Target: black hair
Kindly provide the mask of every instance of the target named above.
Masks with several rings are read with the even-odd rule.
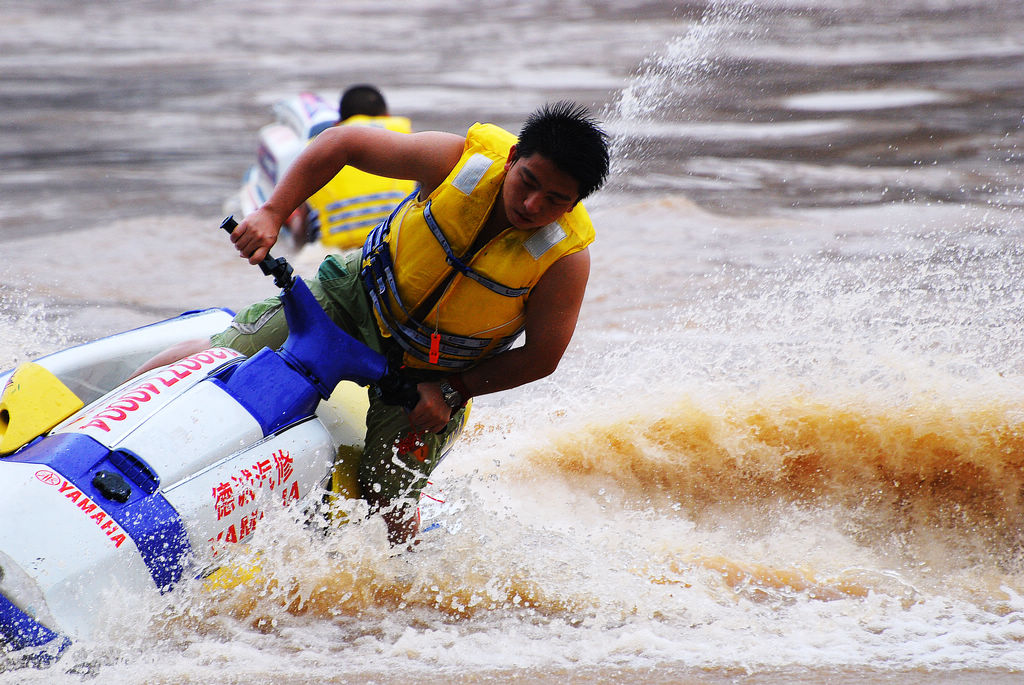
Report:
[[[384,97],[377,88],[366,84],[353,86],[345,90],[339,101],[339,121],[343,121],[354,115],[377,116],[385,116],[388,112]]]
[[[546,104],[528,117],[519,135],[517,155],[524,158],[538,153],[549,159],[563,172],[573,177],[579,183],[579,199],[583,199],[597,190],[603,185],[608,175],[610,163],[609,143],[607,135],[585,107],[570,101],[560,101],[553,104]]]

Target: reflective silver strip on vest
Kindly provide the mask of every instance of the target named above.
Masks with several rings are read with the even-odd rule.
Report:
[[[560,242],[566,237],[566,233],[560,224],[555,222],[539,229],[523,243],[524,247],[536,261],[545,253]]]
[[[462,192],[467,195],[471,195],[474,190],[490,167],[495,162],[484,155],[477,153],[470,157],[456,176],[452,182],[453,186]]]
[[[330,226],[328,233],[331,235],[372,227],[378,224],[381,215],[378,213],[364,220],[350,220],[342,222],[338,222],[334,225]]]
[[[337,200],[326,204],[326,210],[331,212],[354,205],[366,202],[371,202],[388,201],[387,210],[389,212],[394,208],[390,201],[398,202],[402,200],[406,197],[406,193],[398,191],[386,191],[382,192],[366,194],[350,198]]]
[[[354,226],[366,227],[367,226],[375,226],[391,212],[392,205],[381,205],[359,210],[353,210],[345,212],[337,212],[328,215],[328,223],[331,227],[329,232],[333,233],[340,229],[338,226],[350,228]]]

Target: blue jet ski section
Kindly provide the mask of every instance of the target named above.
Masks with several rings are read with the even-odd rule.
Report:
[[[118,451],[112,451],[89,436],[70,433],[58,433],[32,444],[9,458],[12,463],[27,463],[45,465],[64,478],[65,482],[60,486],[84,513],[94,516],[105,516],[100,525],[118,545],[128,536],[135,543],[158,589],[164,593],[181,579],[190,550],[184,526],[177,512],[158,491],[159,480],[149,467],[135,455]]]
[[[265,348],[236,367],[231,367],[216,381],[257,419],[266,434],[270,434],[295,421],[312,415],[321,399],[327,399],[341,380],[350,380],[362,386],[381,381],[389,371],[385,357],[359,342],[343,331],[327,316],[303,280],[292,277],[289,271],[281,295],[289,328],[289,336],[283,346],[276,351]],[[275,265],[269,270],[282,267]]]

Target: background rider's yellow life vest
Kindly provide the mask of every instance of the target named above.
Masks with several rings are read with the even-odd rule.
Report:
[[[400,201],[413,191],[416,184],[412,181],[386,178],[369,174],[353,167],[346,166],[320,190],[307,200],[309,228],[318,230],[321,243],[327,247],[345,249],[361,246],[370,230],[386,218]],[[403,133],[411,132],[411,122],[407,117],[355,115],[337,125],[376,126]]]
[[[462,369],[510,347],[525,325],[525,309],[530,290],[557,259],[583,249],[594,240],[594,227],[581,203],[553,224],[533,230],[506,229],[473,255],[466,255],[490,215],[505,177],[504,166],[516,136],[492,124],[476,124],[469,130],[462,156],[445,181],[426,198],[409,197],[387,221],[372,232],[364,245],[362,271],[382,334],[394,338],[405,350],[405,363],[415,368]]]

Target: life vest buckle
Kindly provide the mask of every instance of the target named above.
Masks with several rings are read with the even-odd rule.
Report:
[[[446,263],[459,271],[460,273],[465,274],[469,272],[469,267],[460,260],[453,254],[449,252],[446,256]]]

